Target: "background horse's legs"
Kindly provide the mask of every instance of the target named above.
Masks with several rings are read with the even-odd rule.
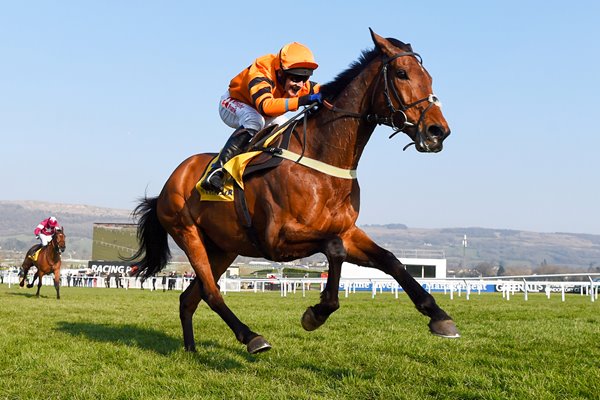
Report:
[[[401,262],[390,252],[382,248],[376,244],[361,230],[355,227],[344,236],[344,243],[348,251],[348,256],[347,261],[360,265],[379,269],[393,277],[401,286],[415,305],[418,311],[425,315],[430,317],[429,327],[432,333],[439,336],[448,337],[460,337],[459,333],[454,323],[449,315],[438,306],[434,299],[406,270]]]
[[[32,278],[32,281],[27,284],[27,288],[32,288],[34,286],[35,282],[38,277],[39,271],[35,272]],[[41,280],[40,281],[41,283]]]
[[[34,276],[34,277],[31,284],[33,286],[34,283],[37,277],[38,281],[36,296],[39,297],[42,284],[42,275],[39,270]]]
[[[321,295],[321,301],[314,306],[308,307],[302,317],[301,322],[304,329],[308,331],[312,331],[323,325],[330,315],[339,308],[339,283],[341,275],[341,266],[347,254],[342,241],[339,236],[327,242],[324,253],[326,256],[329,264],[329,268],[327,280],[325,288]]]
[[[56,291],[57,297],[57,299],[60,299],[60,265],[56,266],[55,265],[54,274],[54,286]],[[41,284],[41,279],[40,282]]]
[[[32,265],[33,265],[33,261],[26,255],[21,267],[22,273],[23,274],[20,280],[19,285],[21,287],[22,287],[26,284],[28,284],[28,272]]]

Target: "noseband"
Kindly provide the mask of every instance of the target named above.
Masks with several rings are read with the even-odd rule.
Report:
[[[379,92],[376,90],[383,79],[383,93],[386,104],[390,114],[386,116],[381,116],[377,114],[360,114],[338,108],[324,100],[324,105],[332,111],[343,113],[348,116],[363,119],[370,123],[374,123],[378,125],[385,125],[390,127],[395,131],[388,137],[391,138],[407,127],[416,127],[417,131],[417,135],[420,143],[425,143],[425,139],[429,138],[429,134],[420,129],[425,116],[432,106],[436,105],[440,106],[440,102],[434,94],[430,94],[426,97],[415,101],[409,104],[405,104],[388,74],[388,68],[391,62],[399,57],[408,56],[413,56],[417,58],[420,64],[422,64],[421,56],[417,53],[411,51],[398,53],[391,57],[385,57],[382,62],[382,66],[371,98],[371,108],[375,101],[375,97]],[[416,123],[409,122],[405,112],[411,108],[426,101],[430,104],[422,111],[418,120]],[[412,142],[403,148],[405,149],[416,143]],[[398,108],[394,107],[394,99],[398,105]]]
[[[54,248],[54,252],[58,254],[59,255],[61,255],[64,250],[65,246],[61,247],[59,242],[58,239],[58,235],[56,232],[51,242],[52,243]]]

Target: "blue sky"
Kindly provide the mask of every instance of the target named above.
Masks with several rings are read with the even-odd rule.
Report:
[[[362,194],[360,224],[404,223],[411,227],[431,228],[472,226],[550,232],[600,233],[599,205],[600,145],[599,110],[600,7],[598,2],[518,1],[487,2],[445,1],[412,2],[372,0],[368,2],[339,1],[290,3],[278,1],[244,2],[154,1],[41,1],[3,2],[0,18],[0,200],[36,200],[131,209],[145,192],[156,196],[173,168],[192,153],[220,150],[231,130],[220,121],[216,107],[231,78],[258,56],[278,50],[285,43],[296,40],[311,47],[320,65],[313,80],[326,83],[373,46],[368,29],[412,44],[434,79],[434,87],[453,132],[440,154],[422,154],[401,148],[409,141],[404,134],[388,140],[389,128],[377,128],[358,168]]]

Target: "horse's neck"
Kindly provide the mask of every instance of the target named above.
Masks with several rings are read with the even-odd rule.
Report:
[[[327,162],[341,168],[355,169],[357,166],[364,149],[374,130],[375,125],[366,122],[364,118],[358,118],[351,113],[364,115],[369,111],[373,77],[365,78],[361,73],[336,97],[334,104],[336,108],[344,111],[332,111],[324,108],[314,119],[314,139],[312,143],[313,150],[321,161]]]
[[[60,258],[60,256],[57,250],[58,246],[54,241],[51,241],[46,248],[46,257],[48,262],[52,265],[56,263]]]

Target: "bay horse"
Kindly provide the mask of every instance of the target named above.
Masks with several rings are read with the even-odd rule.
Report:
[[[197,276],[180,296],[179,311],[185,350],[196,351],[192,317],[202,299],[220,316],[251,355],[270,349],[270,344],[241,321],[226,304],[217,285],[218,280],[238,255],[264,258],[275,261],[290,261],[323,252],[329,263],[328,278],[318,304],[307,308],[301,319],[301,325],[307,332],[319,328],[339,306],[339,283],[343,261],[381,270],[390,275],[399,283],[420,312],[430,318],[429,328],[432,333],[444,337],[460,337],[452,318],[438,306],[433,298],[406,270],[402,263],[389,251],[377,245],[356,224],[360,202],[359,184],[352,173],[357,167],[364,148],[378,123],[406,133],[418,152],[439,152],[450,130],[432,90],[432,78],[422,65],[421,59],[411,46],[393,38],[384,38],[371,31],[375,49],[363,52],[360,58],[331,82],[320,87],[327,104],[312,112],[292,135],[288,149],[350,173],[343,177],[328,174],[285,159],[275,168],[258,172],[244,180],[244,191],[255,239],[250,237],[232,202],[202,202],[195,186],[214,154],[196,154],[183,161],[167,180],[159,196],[143,199],[132,214],[138,221],[139,251],[132,257],[138,259],[139,273],[146,279],[165,267],[171,256],[168,241],[169,234],[187,256]]]
[[[35,245],[28,250],[22,265],[22,276],[19,284],[22,288],[27,282],[27,287],[32,288],[38,278],[38,285],[36,295],[38,298],[42,284],[42,277],[53,272],[54,278],[54,286],[56,290],[57,299],[60,299],[60,282],[61,254],[66,250],[66,238],[63,229],[57,229],[51,241],[44,248],[39,245]],[[37,269],[30,284],[27,276],[29,270],[34,265]],[[35,261],[33,255],[41,248]]]

